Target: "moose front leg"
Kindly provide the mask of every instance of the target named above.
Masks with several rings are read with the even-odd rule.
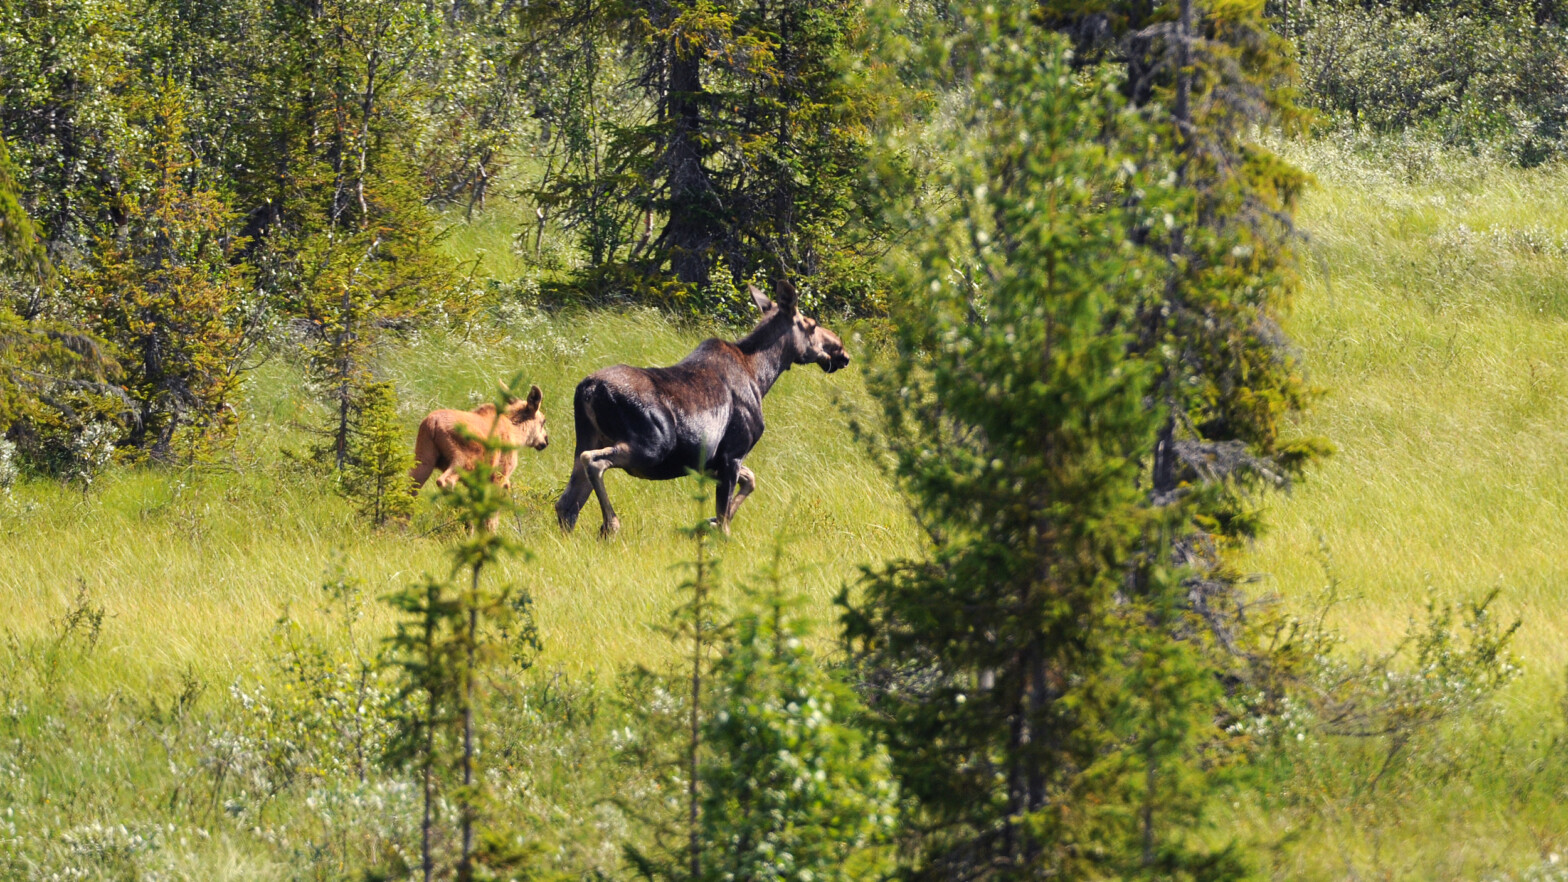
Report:
[[[732,521],[741,505],[755,488],[755,475],[751,470],[743,465],[737,464],[736,490],[729,502],[724,517],[726,523]]]
[[[755,486],[755,478],[752,472],[739,462],[734,462],[716,470],[718,481],[716,496],[716,522],[725,535],[729,535],[731,522],[740,505]]]

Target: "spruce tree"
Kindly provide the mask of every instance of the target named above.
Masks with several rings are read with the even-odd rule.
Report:
[[[637,64],[629,93],[618,95],[621,113],[600,118],[611,84],[589,81],[551,114],[560,124],[562,163],[538,187],[535,195],[561,223],[581,233],[593,264],[579,275],[578,286],[598,294],[654,291],[665,303],[740,320],[749,313],[742,281],[786,271],[814,279],[805,292],[808,307],[874,309],[877,285],[870,270],[885,243],[879,217],[857,193],[874,146],[870,128],[883,97],[850,68],[853,57],[873,50],[861,42],[868,31],[865,5],[847,0],[798,0],[774,4],[752,0],[631,0],[609,3],[583,2],[540,7],[538,27],[549,19],[617,38]],[[599,53],[590,46],[578,53],[579,63],[598,75]]]
[[[526,554],[517,543],[487,529],[486,525],[512,503],[491,479],[490,454],[504,452],[508,445],[494,436],[478,439],[487,450],[453,487],[440,490],[440,498],[469,530],[451,550],[452,569],[446,578],[430,576],[387,597],[387,603],[403,614],[389,640],[389,660],[401,680],[395,698],[395,734],[390,747],[391,759],[418,772],[422,796],[421,873],[423,880],[452,877],[464,882],[511,872],[514,878],[525,876],[529,854],[505,828],[487,827],[488,791],[482,771],[479,717],[484,711],[483,695],[495,662],[512,654],[519,634],[534,641],[527,594],[512,584],[488,584],[483,578],[505,558]],[[442,802],[448,801],[456,808],[456,855],[441,853]],[[494,412],[502,414],[509,396],[502,385]]]
[[[439,310],[449,287],[452,264],[433,247],[436,234],[418,174],[419,65],[432,59],[440,20],[433,7],[397,0],[285,1],[271,18],[272,37],[287,48],[271,73],[279,82],[257,124],[254,148],[268,163],[250,169],[247,188],[266,204],[257,210],[259,279],[289,314],[304,319],[310,331],[307,365],[311,379],[332,411],[319,454],[338,471],[347,466],[355,393],[370,380],[369,362],[385,327]]]
[[[970,66],[975,95],[953,144],[943,206],[921,231],[927,244],[895,303],[899,355],[872,373],[894,472],[907,488],[932,544],[926,557],[897,561],[869,572],[864,598],[846,610],[847,637],[861,657],[904,792],[915,801],[906,874],[913,878],[1227,878],[1237,870],[1228,851],[1206,852],[1191,837],[1210,784],[1194,761],[1213,726],[1205,656],[1180,622],[1181,573],[1147,551],[1177,537],[1188,514],[1177,499],[1153,505],[1140,479],[1167,410],[1153,395],[1159,362],[1135,355],[1140,303],[1163,283],[1163,260],[1129,241],[1145,212],[1173,195],[1115,146],[1137,133],[1141,121],[1121,108],[1117,79],[1104,69],[1074,70],[1064,42],[1034,25],[1028,5],[1010,4],[966,22],[974,42],[947,56]]]
[[[699,826],[705,855],[703,879],[790,880],[794,882],[835,882],[876,877],[885,868],[896,817],[897,787],[891,778],[886,750],[860,724],[864,712],[855,693],[820,662],[811,647],[811,623],[799,614],[800,598],[787,592],[783,542],[778,543],[758,589],[749,591],[746,608],[733,624],[712,672],[713,696],[703,725],[707,755],[699,770],[704,786]]]
[[[378,527],[392,520],[408,518],[413,508],[410,474],[413,458],[398,426],[396,390],[392,383],[383,381],[366,385],[356,397],[348,461],[339,483],[345,494],[359,503],[360,512]]]
[[[786,590],[783,545],[779,543],[757,589],[749,589],[742,613],[728,621],[714,593],[721,587],[710,545],[716,527],[705,516],[683,532],[693,543],[692,577],[681,585],[686,597],[674,612],[669,634],[682,645],[678,669],[664,677],[639,670],[640,679],[681,700],[677,707],[642,708],[648,737],[635,747],[639,759],[669,771],[660,777],[682,787],[680,795],[668,790],[665,804],[680,807],[679,815],[655,823],[652,847],[628,847],[627,856],[634,870],[645,879],[673,882],[723,882],[742,879],[812,882],[873,878],[888,869],[898,790],[890,778],[888,753],[861,725],[863,713],[855,692],[819,662],[810,646],[810,624],[795,611],[800,601]],[[700,508],[709,497],[704,478],[693,497]]]
[[[1301,114],[1294,101],[1293,51],[1268,20],[1263,4],[1177,0],[1157,5],[1119,0],[1094,8],[1071,0],[1043,0],[1037,21],[1073,37],[1076,67],[1109,63],[1127,72],[1120,88],[1146,124],[1137,143],[1124,142],[1139,164],[1175,180],[1175,198],[1145,206],[1145,216],[1132,232],[1135,243],[1165,260],[1164,282],[1143,300],[1134,351],[1158,363],[1154,392],[1166,413],[1148,469],[1148,486],[1155,497],[1193,496],[1194,523],[1216,541],[1190,543],[1177,552],[1203,575],[1192,583],[1200,607],[1222,607],[1235,600],[1234,579],[1221,554],[1230,541],[1253,536],[1261,528],[1250,491],[1284,486],[1332,449],[1321,437],[1291,437],[1285,421],[1308,407],[1315,392],[1280,321],[1296,288],[1293,213],[1309,177],[1258,140],[1257,132],[1269,126],[1298,124]],[[1212,616],[1215,627],[1235,627],[1221,616]]]

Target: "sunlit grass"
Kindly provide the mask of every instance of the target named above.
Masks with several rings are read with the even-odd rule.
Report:
[[[1390,645],[1431,594],[1448,599],[1502,588],[1501,606],[1524,620],[1517,644],[1531,674],[1531,693],[1556,683],[1568,656],[1568,557],[1560,552],[1568,521],[1568,369],[1568,217],[1560,209],[1568,194],[1568,170],[1460,169],[1452,178],[1413,181],[1320,149],[1301,156],[1322,180],[1307,198],[1299,221],[1309,237],[1303,268],[1306,282],[1288,326],[1314,379],[1328,391],[1299,430],[1329,436],[1339,451],[1293,493],[1269,504],[1272,531],[1250,554],[1249,568],[1272,575],[1271,586],[1288,597],[1301,597],[1325,582],[1324,552],[1350,598],[1337,620],[1353,643],[1367,647]]]
[[[250,413],[231,461],[204,470],[124,469],[113,472],[88,494],[42,480],[17,489],[0,528],[0,607],[11,612],[4,627],[25,639],[44,635],[83,585],[108,612],[96,677],[127,686],[192,667],[219,680],[250,669],[269,645],[270,627],[285,607],[308,619],[321,604],[319,586],[336,571],[363,581],[372,597],[385,594],[425,572],[444,573],[450,528],[427,490],[412,526],[373,531],[334,492],[330,477],[280,456],[282,448],[305,449],[313,439],[298,427],[322,419],[293,367],[279,358],[253,378]],[[559,533],[552,506],[569,473],[573,452],[571,392],[578,378],[615,361],[663,365],[679,359],[700,337],[649,313],[599,314],[548,321],[529,316],[516,328],[427,334],[385,350],[381,370],[398,386],[410,447],[417,420],[435,407],[469,407],[514,372],[543,389],[552,444],[543,452],[523,451],[512,483],[521,511],[505,524],[534,554],[496,574],[532,591],[546,650],[542,663],[578,672],[591,668],[609,672],[664,652],[665,640],[648,626],[664,621],[690,550],[677,540],[676,528],[712,514],[712,502],[693,503],[691,482],[644,482],[614,471],[606,480],[625,527],[614,540],[600,541],[598,508],[591,501],[574,536]],[[759,487],[740,512],[732,538],[722,545],[723,568],[733,582],[755,573],[778,535],[788,538],[798,582],[819,621],[834,618],[831,597],[858,576],[858,568],[913,549],[916,534],[889,480],[870,464],[835,401],[862,402],[863,385],[854,370],[830,376],[806,367],[785,373],[766,401],[767,433],[749,460]],[[387,612],[377,610],[367,627],[387,630]]]
[[[1473,597],[1499,587],[1499,611],[1522,622],[1515,645],[1526,676],[1502,692],[1499,716],[1465,720],[1417,747],[1417,773],[1376,784],[1342,761],[1353,751],[1382,749],[1377,742],[1301,751],[1298,765],[1274,780],[1304,794],[1295,810],[1267,817],[1241,804],[1226,824],[1283,845],[1272,857],[1272,878],[1508,879],[1568,857],[1568,771],[1560,761],[1564,664],[1568,664],[1568,559],[1561,550],[1568,523],[1568,368],[1561,356],[1568,341],[1568,168],[1518,170],[1453,155],[1413,169],[1316,145],[1289,149],[1320,178],[1298,218],[1305,233],[1304,286],[1287,325],[1314,380],[1327,391],[1296,431],[1327,436],[1339,450],[1289,495],[1268,501],[1269,534],[1252,548],[1242,565],[1268,575],[1263,588],[1301,610],[1333,576],[1346,600],[1331,618],[1352,652],[1388,652],[1429,601]]]

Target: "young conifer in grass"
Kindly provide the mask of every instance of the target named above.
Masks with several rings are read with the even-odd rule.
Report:
[[[712,540],[718,526],[700,514],[695,523],[679,532],[693,543],[693,559],[687,564],[692,575],[679,586],[686,597],[673,611],[665,632],[681,649],[680,672],[662,677],[643,668],[636,675],[656,690],[682,696],[684,719],[656,711],[647,715],[647,723],[655,742],[644,747],[640,759],[645,763],[672,767],[671,779],[684,781],[685,790],[678,801],[682,807],[681,818],[655,824],[653,848],[645,850],[629,844],[625,855],[637,873],[647,879],[696,880],[704,877],[707,852],[702,826],[702,766],[705,703],[716,646],[724,632],[723,610],[713,595],[718,584],[718,559],[712,554]],[[712,479],[697,473],[692,498],[700,513],[710,495]],[[643,752],[650,746],[654,753]]]
[[[909,877],[974,879],[1231,878],[1239,869],[1229,849],[1209,850],[1191,836],[1214,784],[1199,766],[1199,747],[1215,739],[1214,696],[1198,629],[1183,626],[1181,575],[1147,550],[1168,547],[1190,517],[1179,500],[1156,508],[1139,480],[1165,414],[1150,392],[1157,365],[1128,354],[1136,331],[1136,306],[1164,274],[1162,257],[1128,242],[1139,212],[1172,197],[1113,146],[1134,136],[1140,121],[1122,110],[1114,78],[1098,70],[1074,71],[1063,41],[1032,26],[1028,4],[1003,4],[970,22],[976,52],[948,55],[972,65],[976,94],[968,124],[955,128],[944,213],[927,219],[924,248],[896,304],[899,354],[872,371],[871,386],[883,409],[889,455],[932,542],[929,554],[873,569],[858,603],[845,600],[847,637],[861,656],[902,789],[916,806],[906,817]]]
[[[359,510],[378,527],[392,520],[404,520],[412,513],[414,498],[410,492],[413,458],[399,428],[395,386],[389,382],[376,382],[365,385],[358,396],[351,426],[350,455],[340,479],[340,487],[345,494],[359,503]]]
[[[719,882],[739,879],[808,882],[874,878],[891,868],[887,844],[893,831],[898,791],[889,774],[887,753],[870,734],[856,727],[863,714],[855,693],[820,665],[808,645],[810,626],[796,611],[801,601],[785,590],[784,545],[779,541],[758,589],[749,591],[743,612],[729,620],[714,593],[721,588],[711,544],[716,527],[704,516],[682,532],[695,546],[685,601],[675,609],[668,634],[682,645],[679,669],[668,676],[640,673],[666,693],[681,694],[680,706],[644,712],[650,738],[638,749],[652,752],[643,758],[674,772],[665,779],[681,783],[680,815],[656,825],[653,848],[628,847],[627,856],[638,875],[651,880]],[[711,497],[710,481],[702,478],[693,497],[700,513]]]
[[[894,830],[898,788],[891,778],[886,750],[870,734],[857,727],[864,715],[856,694],[822,665],[809,645],[811,626],[797,611],[802,599],[785,588],[785,544],[778,540],[758,589],[749,591],[745,611],[735,620],[714,667],[711,706],[703,725],[707,754],[702,765],[701,837],[708,852],[704,878],[824,882],[879,877],[890,867],[888,844]]]
[[[402,615],[390,640],[390,659],[402,680],[393,702],[399,713],[390,758],[418,773],[422,796],[421,873],[424,880],[452,875],[464,882],[505,872],[522,873],[530,853],[517,845],[510,830],[482,829],[488,798],[479,766],[478,720],[484,686],[498,661],[513,656],[517,634],[536,634],[528,618],[530,606],[525,593],[512,584],[492,585],[483,580],[484,573],[505,557],[527,555],[519,544],[485,528],[488,522],[512,505],[503,490],[491,480],[490,454],[507,450],[507,443],[492,434],[479,440],[486,451],[452,488],[440,490],[439,497],[469,530],[451,549],[452,570],[444,580],[430,576],[386,598]],[[443,845],[446,820],[436,814],[444,801],[456,805],[456,849]],[[520,375],[497,392],[496,419],[502,418],[508,398],[506,389],[521,383]]]

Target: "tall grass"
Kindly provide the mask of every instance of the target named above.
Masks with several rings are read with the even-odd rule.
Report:
[[[1568,517],[1568,323],[1568,168],[1521,170],[1454,155],[1359,155],[1323,143],[1295,149],[1295,158],[1320,177],[1299,219],[1306,234],[1303,289],[1288,326],[1315,381],[1327,391],[1299,430],[1329,436],[1339,451],[1292,494],[1269,502],[1271,530],[1246,561],[1285,596],[1302,596],[1324,582],[1324,553],[1351,596],[1337,622],[1353,643],[1386,647],[1429,596],[1466,596],[1501,585],[1503,605],[1524,620],[1519,642],[1537,692],[1556,682],[1568,658],[1568,557],[1560,553]]]
[[[1330,616],[1352,654],[1385,652],[1401,638],[1429,600],[1473,597],[1500,586],[1499,613],[1523,621],[1515,645],[1525,677],[1503,691],[1496,710],[1447,723],[1413,742],[1389,775],[1382,772],[1382,741],[1303,742],[1261,773],[1254,802],[1238,803],[1232,827],[1276,844],[1270,874],[1277,879],[1562,879],[1568,852],[1568,764],[1564,759],[1564,667],[1568,662],[1568,559],[1561,552],[1568,516],[1568,366],[1562,359],[1568,340],[1568,168],[1523,170],[1414,143],[1356,146],[1322,142],[1286,146],[1289,154],[1319,177],[1298,219],[1305,234],[1302,291],[1287,325],[1313,378],[1326,393],[1295,431],[1328,436],[1339,450],[1290,494],[1267,501],[1270,532],[1249,550],[1242,566],[1267,576],[1260,589],[1303,611],[1332,578],[1346,597]]]
[[[233,456],[217,468],[194,471],[143,469],[114,471],[89,495],[43,480],[24,482],[14,490],[0,529],[0,608],[11,612],[3,626],[25,640],[43,634],[84,584],[110,615],[95,680],[126,687],[191,666],[221,678],[252,666],[282,608],[310,617],[318,587],[334,568],[355,575],[379,595],[445,564],[442,551],[453,529],[426,496],[410,528],[373,531],[333,491],[330,478],[291,462],[279,452],[306,446],[317,410],[292,365],[280,357],[253,378],[245,425]],[[612,541],[597,539],[598,509],[590,503],[574,536],[561,535],[552,507],[569,473],[573,455],[571,390],[590,370],[613,363],[668,364],[682,357],[700,337],[649,313],[597,314],[549,319],[518,312],[512,324],[470,333],[428,332],[384,351],[380,369],[398,388],[410,445],[417,420],[436,407],[471,407],[516,370],[543,389],[551,443],[544,452],[522,451],[512,486],[522,511],[503,525],[535,552],[532,564],[509,564],[503,573],[534,591],[546,653],[541,663],[571,671],[612,670],[662,651],[663,642],[646,627],[670,608],[682,550],[674,530],[690,519],[687,491],[675,483],[643,482],[613,471],[606,481],[626,528]],[[830,597],[857,576],[857,566],[912,549],[916,534],[889,481],[867,459],[836,402],[863,403],[863,386],[853,370],[828,377],[812,367],[787,372],[765,402],[768,432],[748,461],[759,480],[722,552],[736,574],[756,570],[776,533],[789,533],[817,619],[831,618]]]
[[[1568,523],[1568,362],[1568,168],[1522,171],[1406,143],[1375,153],[1325,142],[1285,148],[1320,179],[1302,207],[1304,285],[1287,326],[1324,397],[1294,431],[1327,435],[1339,449],[1289,495],[1264,500],[1272,530],[1247,551],[1243,567],[1268,575],[1259,588],[1305,610],[1331,573],[1350,598],[1333,616],[1353,652],[1386,650],[1432,597],[1471,596],[1501,584],[1500,607],[1524,620],[1517,646],[1527,670],[1495,712],[1465,717],[1423,736],[1383,775],[1379,743],[1307,738],[1295,750],[1268,755],[1215,834],[1261,843],[1262,875],[1277,879],[1544,879],[1568,860],[1568,762],[1562,761],[1564,669],[1568,664],[1568,557],[1557,552]],[[319,585],[340,573],[359,578],[372,598],[441,567],[454,529],[426,496],[409,528],[372,531],[321,475],[284,455],[308,445],[322,413],[285,351],[251,376],[237,446],[216,468],[114,468],[88,492],[31,478],[0,501],[0,813],[0,876],[90,866],[85,878],[131,877],[151,866],[177,878],[267,879],[338,873],[381,854],[408,812],[407,794],[385,781],[268,802],[245,782],[221,782],[210,740],[244,728],[228,683],[264,684],[283,702],[275,636],[280,613],[321,634],[333,629]],[[607,682],[633,663],[663,660],[670,644],[648,625],[666,619],[687,553],[675,531],[692,520],[685,486],[608,475],[624,530],[602,542],[592,502],[572,537],[558,533],[552,507],[572,462],[571,389],[584,374],[611,363],[670,364],[708,333],[643,312],[544,315],[512,303],[464,329],[422,332],[387,344],[376,369],[397,385],[406,436],[430,408],[471,406],[517,370],[544,390],[552,444],[544,452],[523,451],[513,483],[522,512],[503,524],[536,554],[497,573],[532,590],[544,648],[532,687],[502,696],[507,730],[498,755],[520,823],[532,823],[558,869],[615,868],[626,822],[602,798],[641,786],[607,765],[625,723],[586,682]],[[769,430],[748,462],[760,482],[719,551],[731,579],[761,570],[776,534],[787,532],[814,619],[832,619],[831,597],[866,565],[918,549],[920,538],[897,493],[849,431],[850,411],[868,405],[859,373],[788,372],[765,402]],[[533,273],[503,215],[484,215],[450,230],[445,246],[460,258],[480,257],[479,276],[510,280]],[[83,596],[106,614],[95,647],[66,634],[65,614]],[[367,644],[388,630],[389,614],[372,601],[355,631]],[[856,359],[873,343],[840,326]]]

